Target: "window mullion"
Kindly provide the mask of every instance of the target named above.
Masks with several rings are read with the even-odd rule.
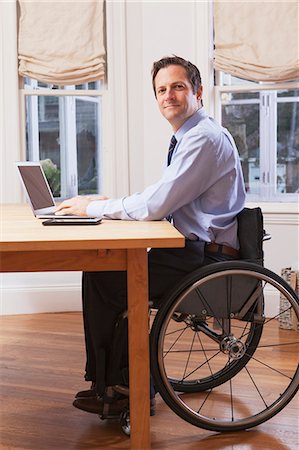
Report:
[[[66,140],[66,125],[65,110],[64,103],[65,97],[59,97],[59,130],[60,152],[61,178],[61,197],[66,199],[68,190],[67,187],[67,159],[66,161],[67,156],[66,145],[67,147]]]
[[[39,149],[39,131],[38,108],[38,96],[27,96],[28,114],[27,120],[28,122],[28,159],[31,160],[36,161],[40,160]]]
[[[269,115],[268,138],[269,145],[268,148],[268,156],[269,178],[269,200],[275,199],[277,191],[277,92],[273,91],[268,93],[269,99]]]
[[[75,99],[72,97],[65,96],[67,97],[60,97],[59,100],[60,128],[61,161],[61,198],[76,196],[78,193],[77,166],[77,153],[76,130],[76,120]]]
[[[269,138],[270,130],[269,132],[270,116],[269,99],[268,92],[266,91],[260,93],[260,194],[261,200],[269,201],[270,172],[270,168],[269,164],[270,160],[270,145]]]

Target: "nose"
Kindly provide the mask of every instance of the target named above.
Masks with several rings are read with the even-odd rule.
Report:
[[[175,91],[170,87],[169,86],[166,90],[165,95],[165,100],[172,100],[175,96]]]

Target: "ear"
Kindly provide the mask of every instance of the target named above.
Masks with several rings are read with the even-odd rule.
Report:
[[[201,100],[202,98],[203,89],[202,85],[201,85],[198,90],[196,94],[197,100]]]
[[[196,96],[198,104],[199,107],[203,107],[203,103],[202,98],[203,89],[202,85],[201,85],[196,94]]]

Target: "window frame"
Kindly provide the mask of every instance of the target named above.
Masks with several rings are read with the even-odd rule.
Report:
[[[28,96],[29,124],[32,128],[30,137],[34,136],[30,143],[32,147],[31,152],[31,157],[34,161],[40,159],[38,144],[38,136],[39,132],[38,123],[38,104],[37,97],[58,97],[59,101],[59,133],[62,138],[61,147],[61,195],[60,199],[64,199],[70,197],[78,195],[77,159],[76,128],[76,100],[79,99],[86,101],[95,101],[98,105],[107,91],[105,84],[99,89],[88,89],[88,84],[83,85],[83,89],[78,89],[74,86],[62,86],[56,89],[50,87],[39,87],[37,81],[30,79],[30,85],[26,85],[19,91],[20,97],[22,125],[21,144],[23,159],[26,159],[26,98]],[[98,118],[98,125],[102,132],[103,126],[101,119],[102,113]],[[66,140],[73,139],[72,145],[66,146]],[[66,151],[66,148],[74,148],[70,153]],[[100,165],[102,168],[102,154],[100,154]],[[98,181],[98,192],[102,187]],[[25,79],[22,79],[23,84]],[[102,142],[100,148],[102,149]]]
[[[280,97],[277,97],[277,92],[283,90],[295,90],[299,89],[299,82],[295,81],[280,83],[265,83],[245,82],[239,85],[235,84],[229,85],[223,85],[223,73],[219,71],[215,71],[214,104],[215,119],[222,124],[222,104],[221,97],[223,93],[243,93],[258,92],[262,94],[259,100],[254,102],[260,104],[260,117],[259,121],[260,143],[260,190],[259,194],[247,194],[247,202],[286,203],[291,203],[299,201],[299,193],[276,193],[277,165],[277,104],[283,103]],[[272,133],[268,133],[272,130]]]

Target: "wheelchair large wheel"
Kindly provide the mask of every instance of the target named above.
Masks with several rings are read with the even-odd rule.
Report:
[[[196,426],[214,431],[236,431],[253,427],[268,420],[284,408],[296,394],[299,386],[299,307],[298,298],[295,293],[285,281],[274,273],[260,266],[242,261],[212,264],[193,273],[165,299],[154,320],[151,331],[151,369],[156,388],[170,408],[185,420]]]

